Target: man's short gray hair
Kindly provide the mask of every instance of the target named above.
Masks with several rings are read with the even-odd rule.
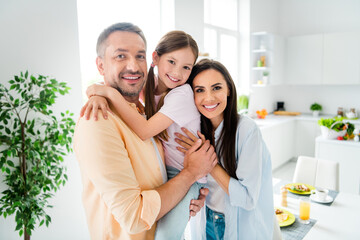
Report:
[[[132,32],[137,34],[142,38],[144,42],[146,48],[146,39],[143,32],[142,31],[139,27],[131,23],[124,22],[120,22],[112,25],[102,31],[102,32],[99,36],[97,42],[96,50],[98,58],[99,57],[103,57],[105,53],[106,45],[106,41],[109,35],[114,32],[118,31],[127,32]]]

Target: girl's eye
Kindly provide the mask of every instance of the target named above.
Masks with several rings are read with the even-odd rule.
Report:
[[[176,62],[172,60],[168,60],[169,63],[174,65],[175,63]]]

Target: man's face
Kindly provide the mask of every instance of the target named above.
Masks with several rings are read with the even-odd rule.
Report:
[[[142,38],[137,33],[117,31],[110,34],[105,43],[106,47],[104,56],[97,58],[97,64],[100,74],[104,76],[104,80],[106,85],[116,88],[125,98],[127,97],[131,99],[137,98],[144,84],[147,77],[146,46]]]

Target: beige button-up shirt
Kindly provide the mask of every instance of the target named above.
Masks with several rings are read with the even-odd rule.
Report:
[[[161,206],[161,200],[157,191],[152,190],[164,183],[162,173],[163,155],[161,143],[159,148],[162,159],[158,158],[153,144],[151,140],[142,141],[118,116],[110,113],[107,121],[103,118],[100,112],[97,121],[80,118],[75,129],[74,148],[81,171],[83,186],[83,201],[90,233],[92,240],[109,239],[114,240],[119,239],[123,240],[132,239],[153,239],[156,225],[155,221]]]

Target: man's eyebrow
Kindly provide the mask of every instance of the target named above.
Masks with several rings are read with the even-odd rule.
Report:
[[[120,51],[121,52],[128,52],[128,50],[120,48],[118,48],[114,51],[116,52]]]

